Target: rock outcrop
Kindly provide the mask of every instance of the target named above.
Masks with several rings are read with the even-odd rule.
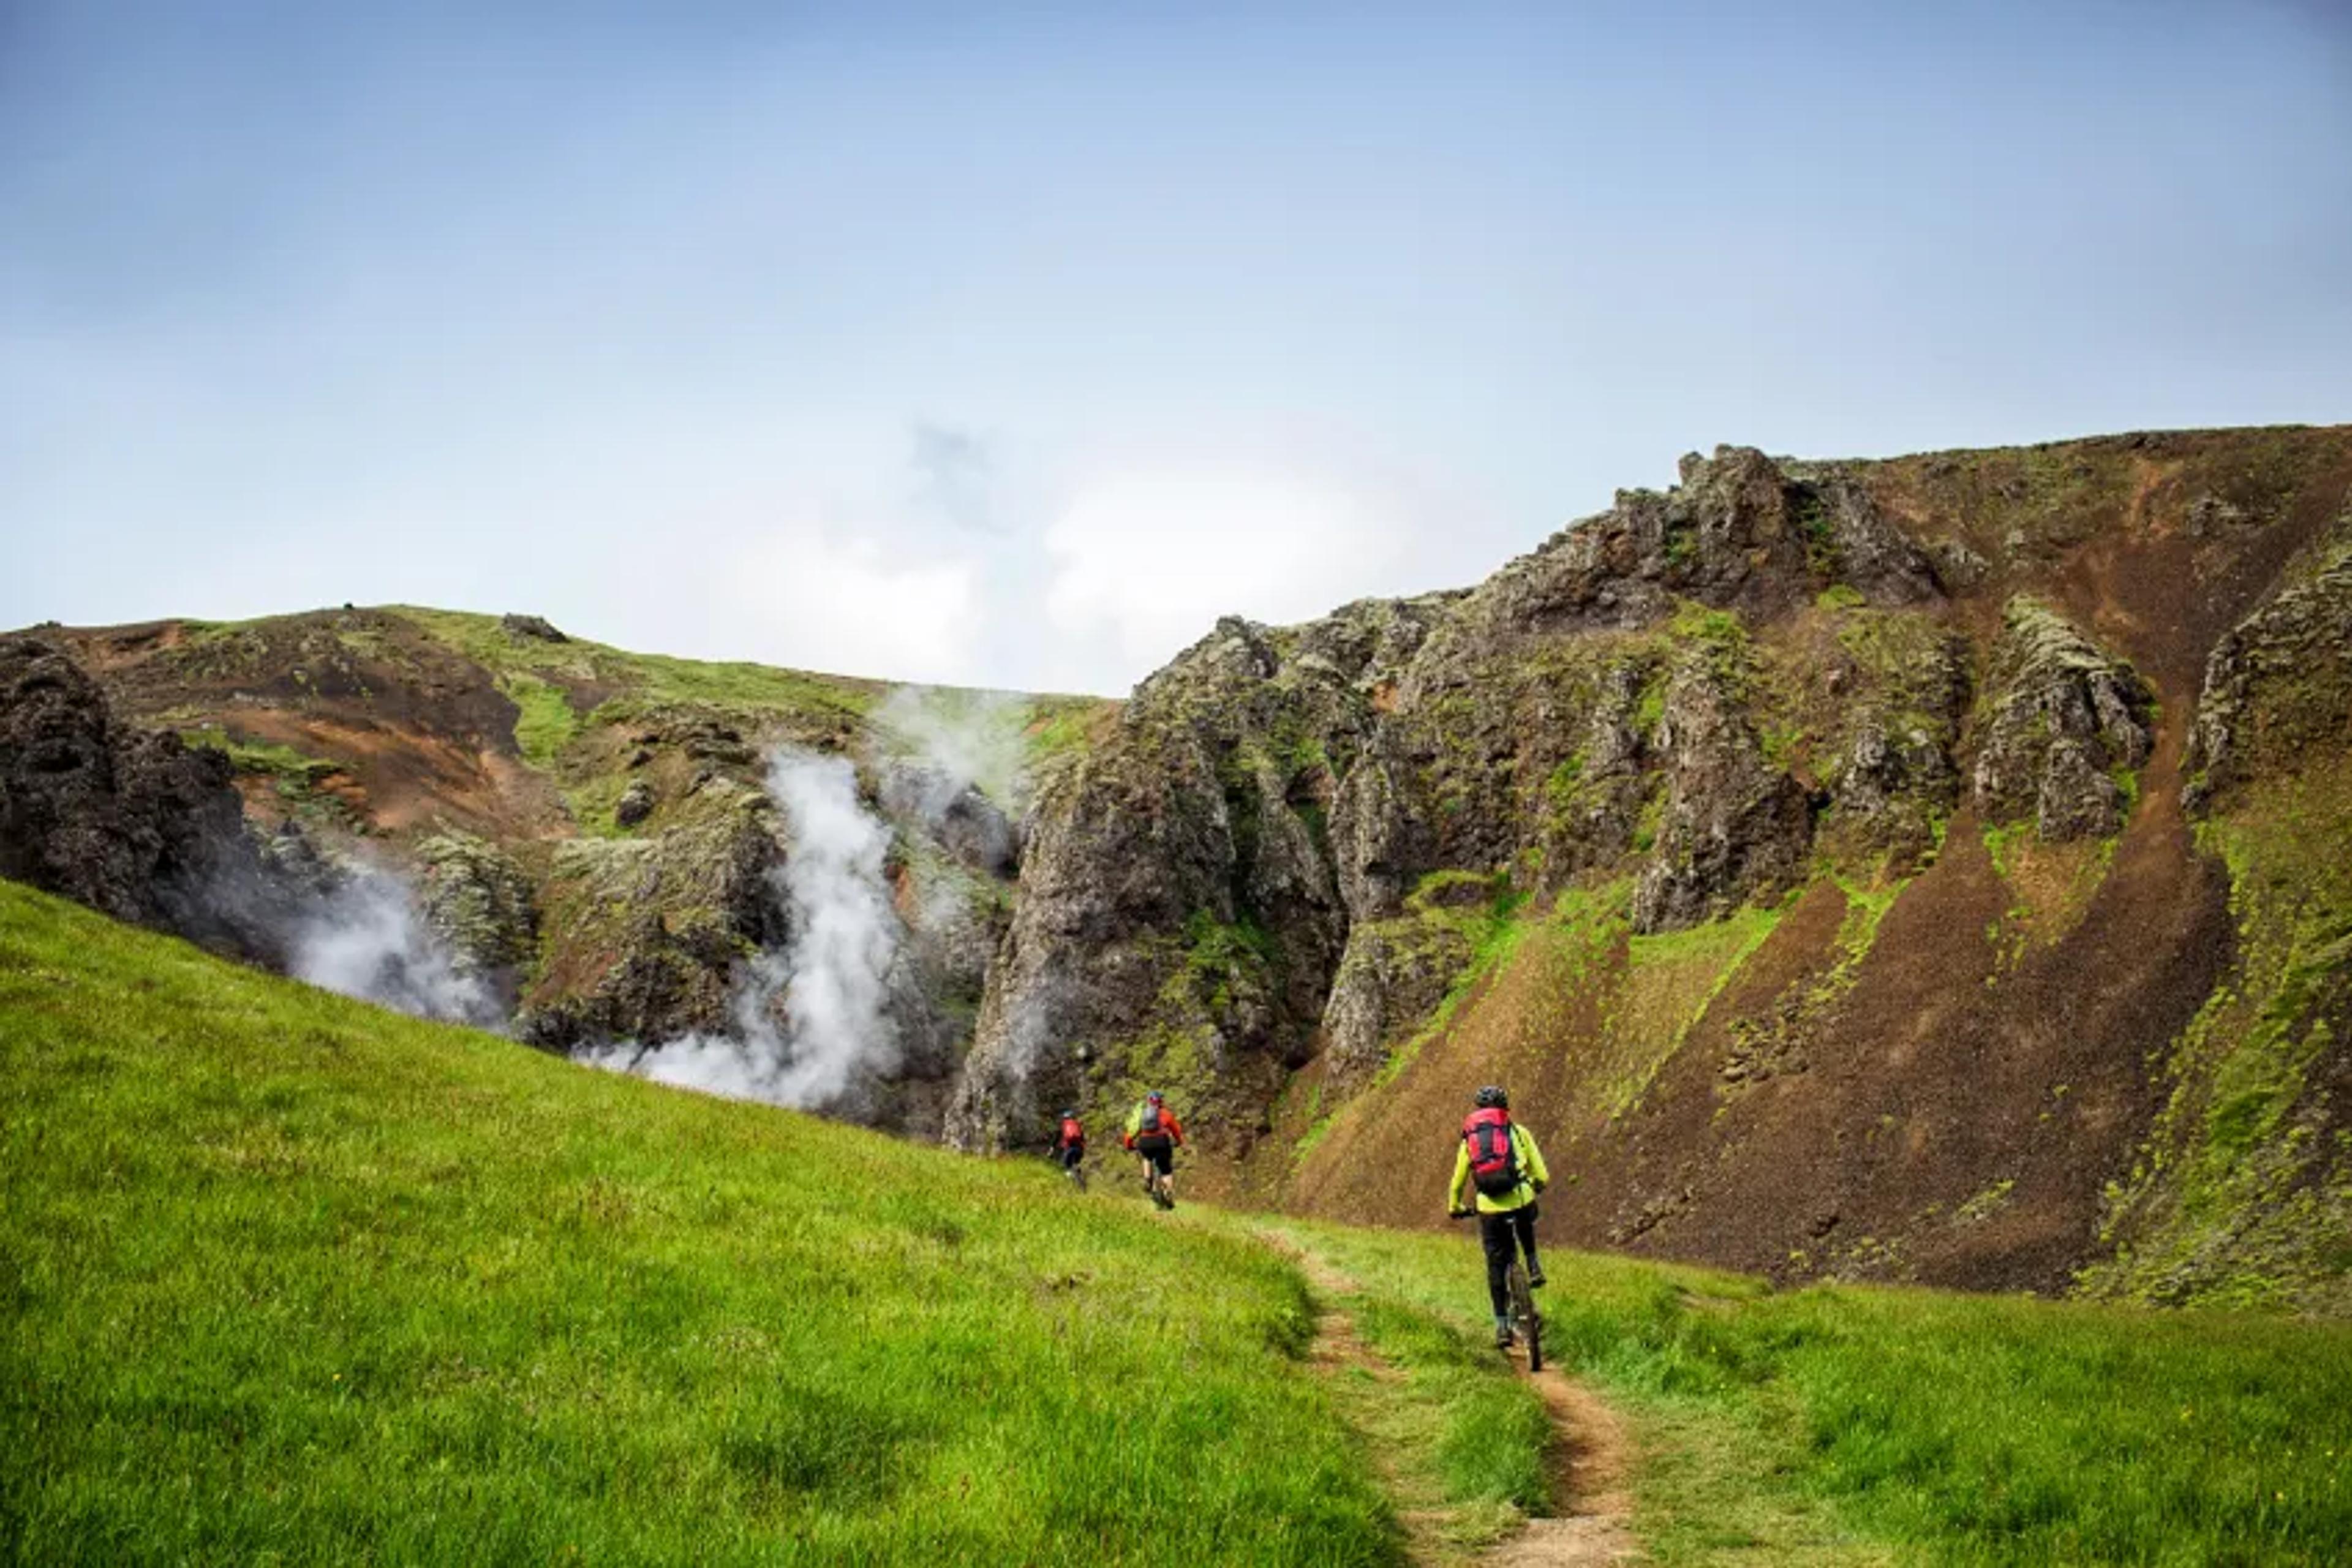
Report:
[[[614,814],[616,825],[624,828],[635,827],[652,816],[656,802],[656,796],[651,785],[641,778],[630,784],[615,803]]]
[[[449,951],[457,973],[482,985],[496,999],[501,1015],[512,1012],[521,982],[538,954],[539,922],[534,885],[514,860],[489,843],[468,834],[447,832],[419,841],[414,854],[420,870],[418,893],[425,919]]]
[[[500,618],[500,627],[510,637],[557,644],[567,643],[570,638],[545,618],[534,615],[509,613]]]
[[[2011,599],[1990,675],[1990,720],[1974,766],[1973,789],[1978,807],[1990,821],[2008,821],[2031,814],[2040,837],[2053,840],[2106,837],[2119,829],[2130,800],[2128,776],[2147,762],[2151,750],[2153,694],[2128,663],[2104,652],[2063,617],[2029,597]]]
[[[520,1037],[546,1049],[567,1050],[623,1041],[647,1043],[726,1029],[738,965],[762,946],[786,939],[769,872],[782,850],[782,829],[772,803],[762,790],[716,778],[696,793],[696,819],[645,837],[566,840],[558,844],[541,896],[545,932],[539,978],[516,1025]]]
[[[79,900],[116,917],[178,934],[224,952],[279,966],[289,900],[246,829],[229,762],[216,752],[188,748],[174,734],[127,728],[115,722],[102,691],[62,648],[35,637],[0,637],[0,874]]]
[[[2221,638],[2208,659],[2190,742],[2190,805],[2201,807],[2227,795],[2233,783],[2264,770],[2296,765],[2306,755],[2339,755],[2352,735],[2352,513],[2347,513],[2313,566]]]
[[[1667,683],[1655,747],[1666,761],[1667,785],[1655,856],[1639,877],[1633,908],[1634,928],[1644,932],[1674,929],[1720,917],[1755,895],[1774,895],[1792,881],[1811,844],[1811,815],[1806,793],[1788,773],[1766,763],[1743,691],[1745,651],[1736,634],[1704,630],[1678,658]]]

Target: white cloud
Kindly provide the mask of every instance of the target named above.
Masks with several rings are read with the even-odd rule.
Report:
[[[968,561],[889,549],[877,537],[803,525],[771,530],[735,557],[717,592],[730,618],[744,627],[763,659],[800,668],[901,680],[954,683],[970,680],[982,617],[975,570]]]
[[[1310,618],[1387,582],[1410,541],[1407,521],[1398,510],[1344,480],[1271,467],[1122,468],[1081,482],[1044,536],[1054,566],[1046,595],[1047,616],[1055,626],[1077,637],[1109,632],[1139,676],[1205,633],[1219,615],[1234,613],[1278,623]]]

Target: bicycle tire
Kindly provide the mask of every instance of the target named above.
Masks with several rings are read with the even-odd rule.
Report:
[[[1525,1346],[1529,1373],[1539,1373],[1543,1367],[1542,1350],[1540,1342],[1541,1325],[1523,1264],[1515,1258],[1507,1274],[1507,1292],[1517,1331]]]

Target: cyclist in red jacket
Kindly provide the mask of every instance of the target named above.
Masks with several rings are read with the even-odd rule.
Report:
[[[1052,1156],[1062,1168],[1074,1184],[1083,1191],[1087,1185],[1083,1164],[1086,1150],[1086,1133],[1076,1109],[1065,1109],[1061,1114],[1058,1132],[1051,1150]]]
[[[1173,1208],[1172,1176],[1174,1149],[1184,1142],[1182,1129],[1172,1112],[1166,1108],[1161,1091],[1153,1090],[1131,1110],[1122,1135],[1122,1144],[1141,1158],[1145,1188],[1157,1206],[1166,1210]]]

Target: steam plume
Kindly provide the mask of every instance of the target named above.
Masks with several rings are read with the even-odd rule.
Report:
[[[293,975],[323,988],[420,1016],[494,1027],[505,1021],[497,1000],[477,977],[457,970],[447,949],[423,917],[406,883],[385,871],[365,867],[341,877],[331,889],[306,902],[288,939],[289,966]]]
[[[791,850],[769,879],[786,907],[789,945],[763,952],[748,966],[732,1002],[732,1031],[721,1036],[692,1036],[646,1047],[625,1044],[590,1054],[582,1059],[662,1081],[728,1096],[815,1110],[839,1100],[860,1073],[889,1071],[898,1060],[898,1042],[884,1005],[900,930],[882,873],[890,832],[859,805],[854,771],[846,760],[785,752],[772,758],[767,784],[792,827]]]
[[[908,685],[898,687],[873,710],[872,721],[910,753],[929,777],[921,804],[927,818],[937,818],[966,788],[976,788],[1004,812],[1019,810],[1026,749],[1023,731],[1029,712],[1026,700],[1012,693]]]

